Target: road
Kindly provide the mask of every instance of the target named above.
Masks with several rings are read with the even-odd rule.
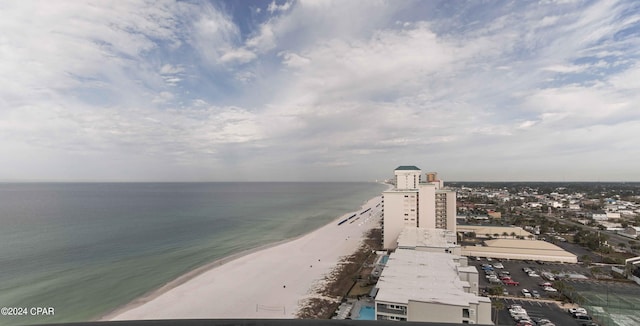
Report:
[[[639,255],[639,252],[636,250],[631,250],[629,247],[629,240],[634,240],[629,238],[622,236],[610,231],[600,230],[599,228],[586,225],[569,220],[562,219],[552,215],[545,215],[545,217],[563,224],[568,225],[575,226],[580,228],[584,230],[587,230],[595,232],[599,232],[604,235],[607,235],[608,239],[608,243],[615,246],[619,246],[620,243],[624,243],[628,251],[635,255]]]

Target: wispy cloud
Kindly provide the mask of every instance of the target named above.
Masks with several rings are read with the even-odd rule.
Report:
[[[458,2],[368,1],[273,1],[262,5],[165,1],[157,2],[136,1],[123,3],[22,1],[2,4],[0,27],[5,32],[0,40],[0,146],[7,155],[0,159],[0,179],[77,179],[223,180],[237,171],[245,180],[383,178],[396,164],[414,164],[438,171],[447,179],[593,179],[640,180],[640,174],[628,162],[640,160],[640,153],[632,140],[639,135],[640,70],[637,64],[640,53],[640,7],[633,1],[500,2],[488,4]],[[104,162],[112,162],[120,172],[104,172]],[[309,168],[313,173],[291,173]]]

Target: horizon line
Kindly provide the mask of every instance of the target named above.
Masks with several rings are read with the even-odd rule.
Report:
[[[167,181],[139,180],[131,180],[127,181],[119,180],[0,180],[0,184],[19,183],[96,183],[360,183],[364,182],[377,183],[386,183],[384,178],[377,180],[358,180],[344,181],[294,180],[222,180],[200,181]],[[442,180],[446,183],[640,183],[640,181],[599,180],[596,181],[590,180],[585,181],[573,180],[497,180],[446,180]]]

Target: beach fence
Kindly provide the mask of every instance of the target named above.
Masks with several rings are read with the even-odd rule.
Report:
[[[265,311],[279,312],[282,311],[282,315],[286,315],[286,307],[283,305],[268,305],[256,304],[256,312]]]

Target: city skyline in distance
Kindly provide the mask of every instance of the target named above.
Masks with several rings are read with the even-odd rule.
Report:
[[[1,14],[0,25],[7,33],[0,50],[0,181],[110,182],[149,181],[369,181],[390,178],[387,172],[401,165],[417,165],[425,171],[436,171],[446,181],[640,181],[640,150],[635,142],[640,133],[640,116],[634,104],[640,102],[640,37],[640,6],[632,1],[546,1],[530,3],[500,1],[489,4],[443,1],[335,2],[297,1],[141,2],[88,4],[84,2],[53,3],[24,1],[7,4]]]

